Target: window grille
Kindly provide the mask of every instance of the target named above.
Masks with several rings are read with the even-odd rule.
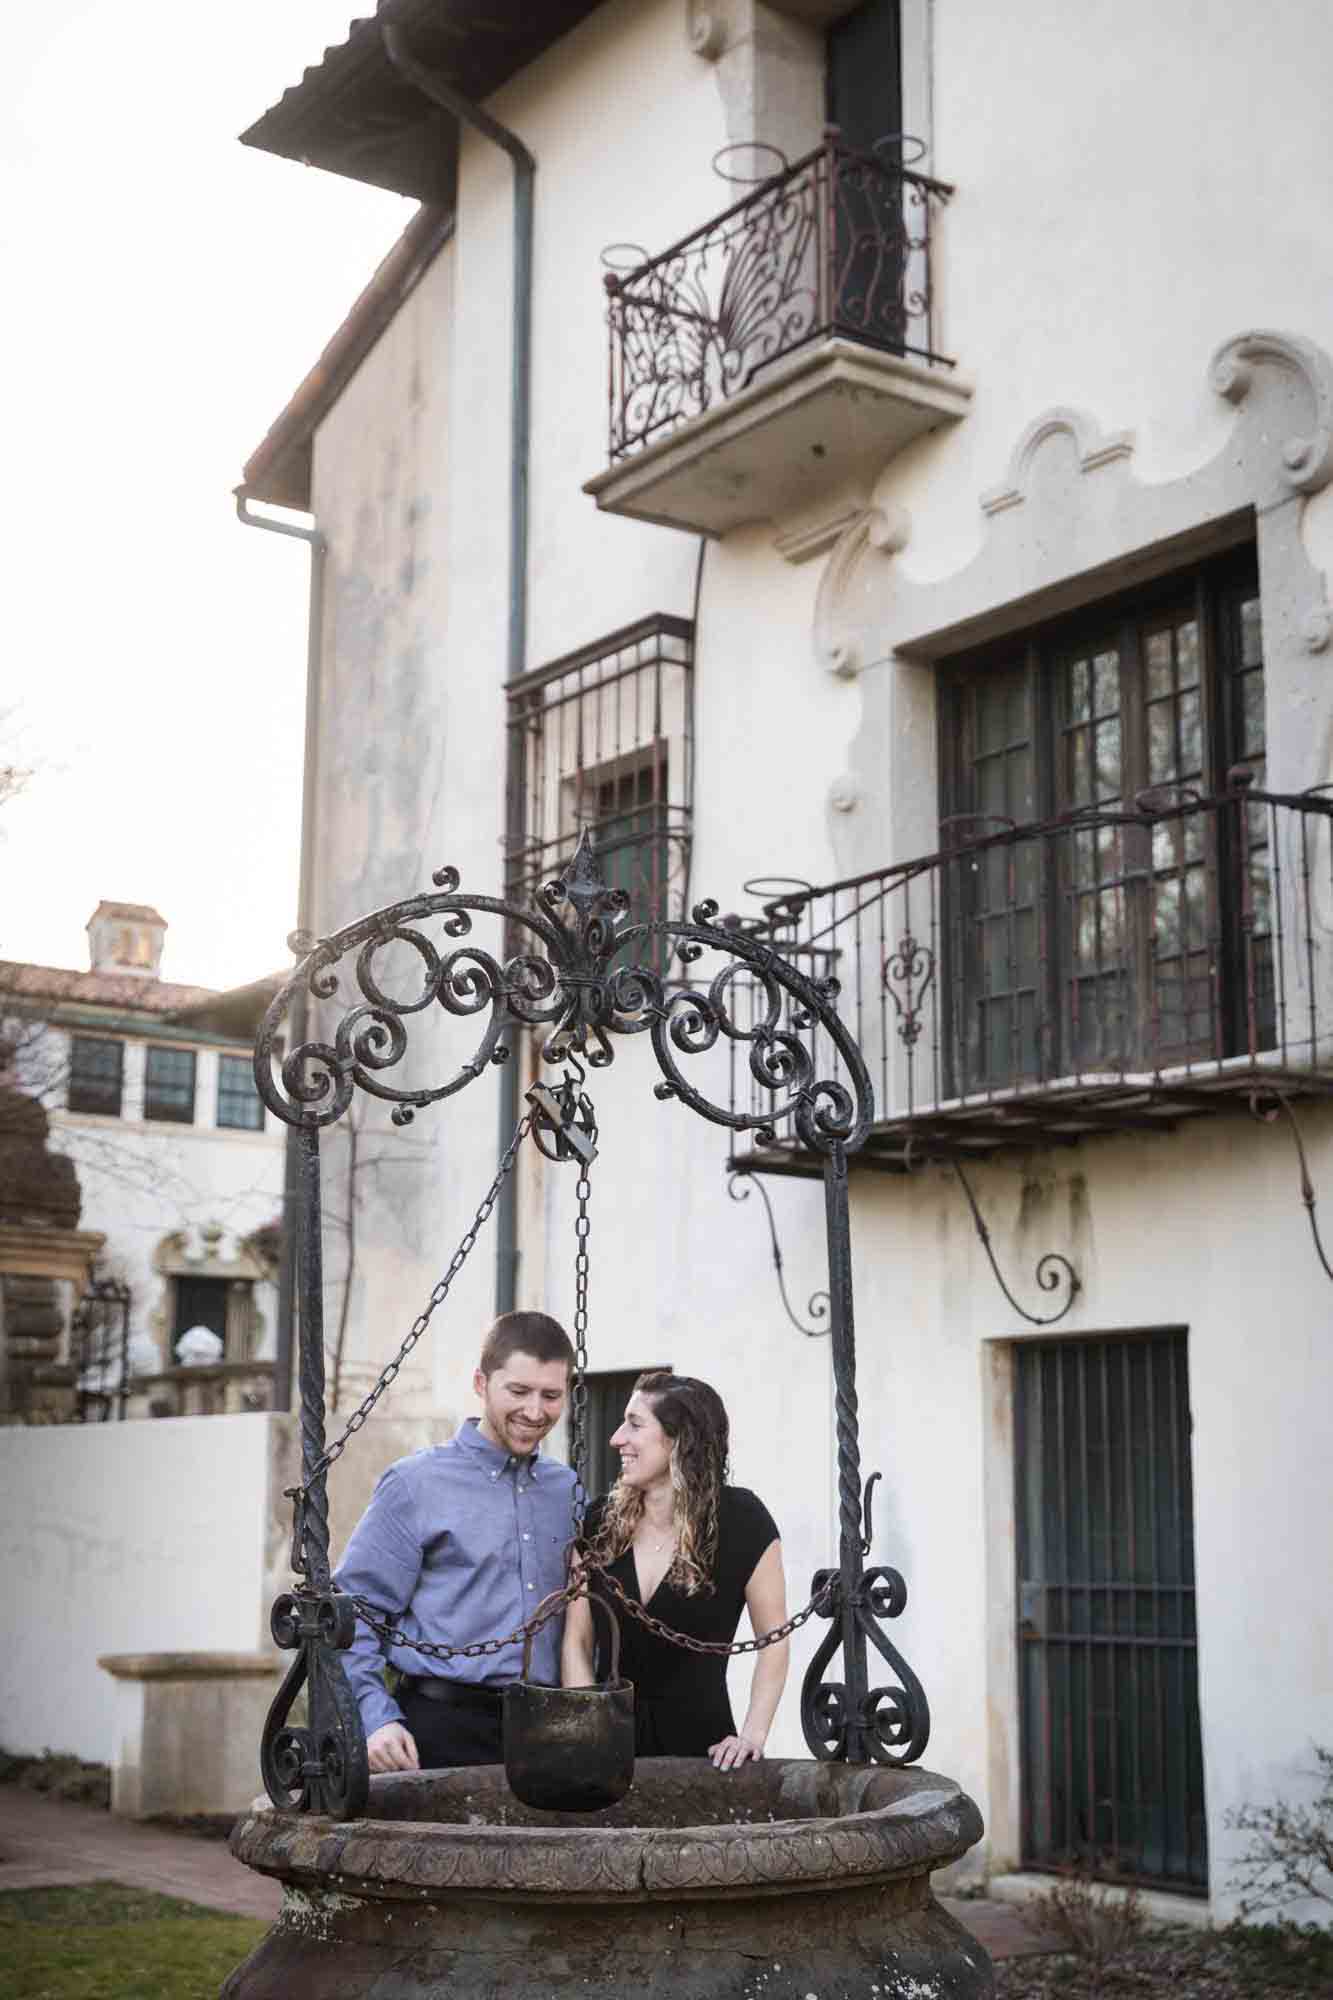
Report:
[[[123,1080],[123,1046],[119,1041],[75,1035],[71,1038],[70,1063],[67,1093],[67,1108],[74,1112],[88,1112],[117,1117],[121,1115]]]
[[[252,1065],[249,1058],[222,1054],[219,1058],[217,1108],[217,1125],[222,1128],[255,1131],[264,1130],[264,1106],[255,1088]]]
[[[530,895],[561,872],[585,827],[591,832],[606,880],[629,894],[635,920],[652,921],[683,916],[688,889],[693,774],[692,729],[693,625],[687,620],[656,613],[527,675],[510,687],[511,774],[506,871],[509,894]],[[661,951],[632,954],[645,962],[665,963]]]
[[[193,1123],[195,1090],[195,1055],[194,1051],[150,1045],[146,1052],[144,1099],[144,1115],[147,1120]]]
[[[1084,1868],[1094,1875],[1197,1893],[1207,1889],[1208,1871],[1198,1686],[1187,1334],[1181,1329],[1131,1335],[1015,1344],[1015,1429],[1024,1863],[1042,1869]]]

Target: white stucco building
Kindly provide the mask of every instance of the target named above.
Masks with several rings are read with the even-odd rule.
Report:
[[[74,1161],[82,1198],[82,1226],[103,1236],[96,1275],[128,1287],[136,1413],[146,1414],[154,1393],[161,1413],[177,1413],[179,1384],[157,1380],[179,1365],[178,1343],[188,1330],[204,1325],[218,1338],[220,1370],[208,1370],[209,1396],[190,1398],[195,1411],[268,1407],[275,1338],[276,1278],[282,1195],[282,1131],[267,1115],[253,1087],[251,1042],[272,983],[221,993],[160,978],[166,921],[148,906],[103,901],[89,921],[90,963],[87,970],[0,963],[0,1010],[5,1020],[11,1082],[43,1105],[49,1121],[49,1145]],[[115,1326],[93,1327],[81,1362],[77,1326],[59,1359],[84,1370],[84,1389],[119,1387],[119,1314]]]
[[[319,934],[421,889],[448,862],[475,893],[545,879],[590,824],[616,879],[659,915],[707,894],[839,987],[876,1087],[876,1127],[852,1174],[863,1462],[881,1472],[873,1556],[903,1571],[911,1597],[892,1634],[931,1694],[931,1762],[961,1779],[988,1822],[976,1863],[994,1875],[1076,1861],[1233,1909],[1231,1808],[1304,1791],[1312,1741],[1333,1742],[1330,1290],[1302,1203],[1297,1131],[1315,1191],[1333,1191],[1333,647],[1325,579],[1333,554],[1333,262],[1324,213],[1330,24],[1297,0],[1278,0],[1263,22],[1146,5],[1003,11],[968,0],[619,1],[473,11],[453,0],[386,0],[249,131],[250,143],[415,196],[424,206],[246,468],[245,499],[307,510],[317,537],[304,923]],[[783,1526],[794,1600],[836,1548],[828,1346],[784,1314],[759,1203],[727,1200],[727,1135],[654,1098],[650,1051],[628,1040],[598,1077],[591,1348],[602,1428],[628,1373],[663,1361],[714,1381],[734,1414],[736,1477],[765,1496]],[[408,1326],[494,1174],[505,1081],[495,1069],[384,1142],[360,1205],[343,1386],[360,1393]],[[528,1158],[497,1295],[569,1313],[573,1260],[569,1177]],[[498,1275],[488,1244],[395,1388],[399,1416],[457,1423]],[[822,1202],[812,1160],[741,1137],[733,1155],[766,1173],[796,1305],[822,1285]],[[476,1023],[442,1020],[436,1082],[476,1044]],[[461,94],[519,139],[532,173],[472,119]],[[794,1693],[773,1747],[800,1748]]]

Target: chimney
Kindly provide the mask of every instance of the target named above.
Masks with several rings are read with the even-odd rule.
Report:
[[[88,923],[91,969],[96,972],[124,974],[152,979],[159,978],[166,920],[151,906],[101,901]]]

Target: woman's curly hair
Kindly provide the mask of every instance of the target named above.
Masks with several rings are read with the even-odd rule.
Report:
[[[713,1592],[718,1545],[721,1494],[729,1471],[729,1421],[721,1399],[709,1383],[655,1369],[639,1375],[633,1390],[646,1398],[671,1445],[670,1470],[677,1549],[665,1579],[688,1595]],[[617,1560],[630,1546],[644,1508],[644,1494],[620,1478],[612,1489],[592,1550],[593,1558],[606,1564]]]

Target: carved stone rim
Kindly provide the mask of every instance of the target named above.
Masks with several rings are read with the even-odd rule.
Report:
[[[254,1810],[239,1822],[232,1835],[232,1853],[256,1870],[297,1884],[390,1899],[430,1897],[438,1893],[575,1898],[590,1902],[649,1900],[659,1896],[819,1892],[926,1874],[960,1856],[979,1838],[983,1827],[976,1807],[953,1780],[926,1771],[820,1766],[809,1760],[786,1760],[767,1767],[778,1781],[832,1780],[848,1803],[842,1813],[717,1825],[648,1826],[448,1824],[434,1821],[365,1819],[348,1822],[268,1808]],[[680,1771],[682,1760],[642,1760],[637,1783],[645,1788]]]

